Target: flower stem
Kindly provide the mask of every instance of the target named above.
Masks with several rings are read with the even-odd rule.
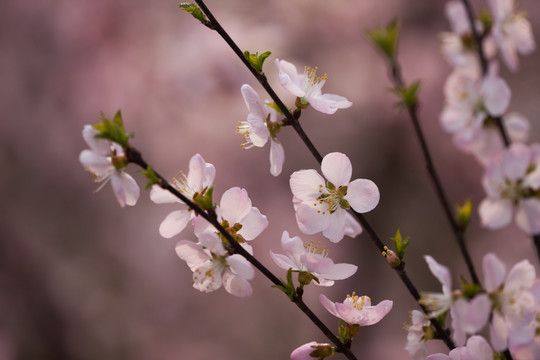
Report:
[[[540,260],[540,233],[532,236],[533,242],[537,251],[538,257]]]
[[[209,21],[208,27],[216,31],[226,42],[264,88],[286,118],[285,124],[292,126],[320,165],[322,161],[322,157],[317,149],[303,130],[298,119],[301,112],[296,111],[295,114],[291,113],[278,96],[268,82],[265,75],[257,72],[244,57],[243,53],[219,23],[205,4],[203,0],[194,0],[207,17]],[[367,232],[374,243],[380,251],[384,251],[384,244],[365,218],[359,213],[353,212]],[[418,301],[420,296],[418,291],[406,273],[404,269],[395,270],[413,297]],[[437,335],[444,340],[447,346],[451,349],[456,347],[448,335],[436,320],[430,319],[437,331]],[[422,310],[427,313],[426,309],[422,306]],[[338,344],[343,345],[339,339]],[[349,357],[347,352],[343,353]],[[342,351],[339,345],[338,350]],[[349,353],[351,352],[345,347]]]
[[[481,35],[476,27],[475,15],[471,4],[469,0],[462,0],[463,5],[464,5],[471,30],[476,47],[478,58],[480,65],[483,77],[487,76],[488,70],[488,63],[483,47],[483,40],[484,36]],[[506,130],[503,124],[500,116],[495,118],[495,120],[503,141],[506,148],[510,145],[510,140]]]
[[[176,188],[168,182],[165,178],[152,168],[154,173],[159,180],[158,185],[171,193],[187,205],[200,216],[202,217],[215,227],[217,231],[227,239],[231,246],[234,253],[240,254],[254,266],[275,285],[279,286],[283,285],[280,279],[278,278],[252,255],[239,244],[236,240],[219,222],[216,217],[209,214],[188,198]],[[350,360],[357,360],[352,351],[336,337],[309,308],[302,300],[300,294],[300,299],[292,300],[310,319],[337,348],[339,352],[341,352]],[[148,169],[149,166],[138,150],[132,147],[124,148],[128,161],[138,165],[143,169]]]
[[[477,284],[480,284],[476,271],[465,242],[464,228],[458,224],[449,204],[449,202],[433,162],[428,145],[421,126],[417,111],[418,107],[418,101],[411,104],[406,104],[406,108],[413,125],[417,137],[426,163],[426,167],[436,191],[437,195],[452,229],[454,235],[456,239],[462,255],[464,259],[473,282]],[[391,80],[397,90],[404,89],[405,85],[401,72],[401,69],[396,59],[392,59],[390,63],[391,71]]]

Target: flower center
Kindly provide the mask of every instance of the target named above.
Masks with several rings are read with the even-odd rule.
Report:
[[[316,208],[320,204],[324,209],[317,211],[325,216],[327,211],[331,214],[335,212],[339,207],[348,208],[351,206],[348,203],[344,198],[347,193],[347,186],[341,186],[337,188],[330,182],[324,187],[321,183],[319,186],[319,193],[321,194],[315,199],[319,202],[313,204]]]
[[[360,310],[364,310],[362,309],[366,306],[371,306],[371,301],[370,297],[366,296],[360,296],[360,297],[354,292],[353,291],[352,295],[347,294],[347,299],[349,299],[349,301],[352,301],[352,305],[355,309]]]
[[[305,245],[304,246],[306,253],[310,253],[315,255],[319,255],[322,258],[326,258],[328,254],[328,249],[324,245],[320,250],[319,247],[320,243],[317,243],[315,246],[312,240],[309,244]]]
[[[326,73],[321,77],[317,77],[317,72],[318,68],[316,67],[305,66],[304,74],[305,78],[305,86],[306,98],[315,91],[319,90],[323,86],[327,79],[327,75]]]
[[[186,176],[183,172],[184,171],[179,171],[181,178],[173,178],[173,182],[176,187],[178,190],[189,198],[193,199],[195,195],[197,192],[189,185],[188,180]]]
[[[249,149],[255,146],[251,140],[250,136],[251,134],[251,125],[246,121],[240,121],[237,126],[236,131],[236,133],[242,136],[243,143],[241,145],[242,149],[245,150]]]

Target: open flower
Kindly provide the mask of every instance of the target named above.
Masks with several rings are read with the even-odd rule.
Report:
[[[348,295],[342,303],[330,301],[324,294],[320,294],[320,301],[324,308],[332,314],[345,322],[352,325],[367,326],[378,323],[382,318],[388,314],[392,308],[393,304],[392,300],[384,300],[374,306],[371,305],[371,299],[367,296],[357,296],[354,291],[352,295]]]
[[[293,202],[295,206],[297,223],[301,231],[306,234],[314,234],[320,232],[332,242],[339,242],[344,235],[355,236],[361,231],[360,225],[347,213],[346,209],[351,208],[359,213],[364,213],[372,210],[378,203],[380,196],[377,186],[370,180],[362,179],[350,180],[352,173],[352,166],[347,156],[338,152],[327,154],[323,159],[321,165],[321,170],[325,178],[318,174],[316,170],[302,170],[292,173],[290,180],[290,184],[293,195]]]
[[[85,125],[82,132],[83,137],[90,148],[82,151],[79,156],[79,160],[84,167],[94,175],[94,181],[102,183],[95,192],[98,191],[110,180],[114,193],[121,207],[127,205],[131,206],[135,205],[139,197],[140,191],[138,186],[134,179],[123,170],[127,165],[127,160],[120,145],[107,140],[95,137],[100,132],[90,125]]]
[[[466,346],[458,347],[450,351],[451,352],[447,355],[441,353],[433,354],[427,357],[426,360],[494,360],[494,353],[487,341],[481,336],[476,335],[470,337],[467,341]]]
[[[529,147],[515,142],[505,151],[499,159],[488,166],[482,181],[487,197],[479,204],[479,212],[482,223],[485,227],[492,229],[498,229],[510,224],[515,209],[515,220],[517,225],[529,235],[540,234],[540,199],[537,194],[540,189],[540,144],[534,144]]]
[[[304,245],[302,239],[296,236],[291,238],[288,232],[284,230],[281,240],[282,247],[287,253],[286,255],[276,254],[270,251],[271,257],[278,266],[286,270],[292,269],[294,271],[310,273],[318,279],[317,284],[323,286],[332,286],[335,280],[340,280],[345,279],[353,275],[357,270],[357,266],[350,264],[343,263],[335,264],[327,255],[328,253],[325,247],[321,249],[311,243],[308,245]]]
[[[239,243],[243,243],[255,239],[268,225],[268,220],[256,207],[252,207],[252,203],[246,190],[238,187],[233,187],[225,192],[222,196],[219,205],[216,209],[218,220],[225,229],[234,236]],[[197,217],[193,219],[194,231],[197,236],[202,233],[207,232],[216,232],[216,229],[202,217]]]
[[[188,176],[186,176],[181,172],[182,178],[174,180],[174,186],[184,195],[190,199],[203,194],[208,188],[212,186],[215,176],[215,166],[206,162],[200,154],[196,154],[190,159]],[[168,191],[156,185],[151,188],[150,197],[155,204],[172,203],[179,203],[180,209],[172,212],[164,219],[160,225],[159,229],[160,235],[166,238],[170,238],[181,232],[195,215],[186,204]]]
[[[509,69],[514,72],[518,70],[519,66],[518,54],[526,55],[532,52],[535,48],[535,42],[529,21],[526,18],[524,12],[517,12],[514,0],[488,0],[488,4],[493,15],[494,21],[492,32],[494,39],[500,50],[504,61]]]
[[[311,105],[314,109],[323,113],[330,114],[334,113],[339,109],[349,108],[353,104],[342,96],[331,94],[322,94],[321,89],[327,78],[326,73],[321,77],[317,77],[317,68],[313,68],[306,66],[303,73],[299,74],[295,66],[291,63],[284,60],[275,59],[275,63],[279,73],[279,80],[281,85],[291,94],[298,97],[302,105]]]
[[[411,324],[406,324],[407,336],[407,342],[405,348],[412,358],[416,360],[425,359],[428,353],[428,349],[426,345],[426,340],[430,339],[426,337],[426,329],[430,329],[430,322],[426,315],[420,311],[416,310],[412,310],[411,315]]]
[[[249,282],[254,276],[254,270],[252,266],[245,258],[238,254],[231,255],[227,254],[219,237],[216,233],[207,232],[199,235],[199,243],[195,243],[190,241],[185,240],[178,242],[175,249],[178,256],[185,261],[193,273],[193,287],[198,290],[205,293],[212,292],[218,289],[223,285],[226,291],[233,295],[240,297],[250,296],[253,292]]]
[[[491,303],[489,297],[485,294],[476,295],[473,299],[464,299],[459,292],[453,293],[451,285],[451,274],[448,268],[440,264],[430,256],[426,254],[425,259],[432,274],[441,282],[442,288],[442,293],[423,293],[420,302],[430,310],[430,317],[434,318],[449,310],[452,318],[453,338],[458,346],[465,344],[467,334],[474,334],[481,330],[487,323],[489,318],[491,307]]]
[[[313,341],[305,344],[299,347],[292,352],[290,358],[292,360],[303,360],[322,359],[333,356],[335,352],[335,347],[330,344],[326,343],[318,343]]]
[[[277,176],[281,173],[284,161],[284,152],[283,147],[277,139],[277,135],[281,126],[277,121],[277,112],[266,104],[263,105],[258,95],[251,86],[244,84],[241,88],[242,94],[249,111],[247,121],[241,121],[237,127],[237,133],[242,135],[244,142],[241,148],[248,149],[254,146],[258,147],[262,147],[270,140],[270,171],[273,176]]]

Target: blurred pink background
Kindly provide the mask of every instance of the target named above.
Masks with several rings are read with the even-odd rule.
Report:
[[[96,187],[77,159],[86,146],[80,134],[84,124],[95,122],[101,110],[110,117],[121,108],[127,129],[136,133],[132,142],[158,171],[171,178],[187,168],[190,157],[197,152],[217,167],[216,200],[231,186],[246,187],[255,206],[268,216],[271,225],[253,244],[256,256],[279,276],[285,275],[270,259],[268,250],[281,251],[279,241],[283,229],[300,236],[294,217],[288,179],[293,170],[319,167],[292,130],[285,127],[279,135],[287,153],[283,174],[275,179],[269,175],[268,148],[242,151],[235,126],[248,115],[239,88],[248,82],[264,97],[261,88],[217,34],[204,27],[179,9],[176,1],[113,0],[10,0],[0,3],[0,147],[1,181],[0,248],[0,360],[181,359],[288,359],[293,348],[310,341],[326,341],[323,335],[259,273],[253,282],[254,296],[246,299],[235,298],[222,290],[204,295],[191,287],[191,271],[173,252],[176,240],[196,238],[187,230],[170,241],[160,237],[157,230],[162,219],[173,207],[153,205],[144,191],[136,207],[120,209],[109,185],[93,196]],[[367,218],[386,242],[398,228],[412,240],[406,257],[408,274],[419,288],[438,292],[441,286],[430,274],[421,256],[429,253],[457,274],[465,274],[465,267],[430,182],[408,118],[393,107],[396,99],[389,93],[386,66],[365,37],[365,30],[398,17],[402,28],[400,59],[406,80],[422,79],[420,116],[440,174],[453,204],[471,197],[476,205],[484,196],[479,180],[482,170],[473,158],[457,151],[437,120],[443,104],[442,85],[451,68],[441,58],[437,34],[449,28],[443,16],[444,1],[381,1],[319,0],[269,1],[208,1],[208,5],[243,50],[273,52],[265,68],[268,78],[291,107],[294,99],[277,87],[276,57],[302,65],[313,65],[329,75],[324,91],[347,96],[355,105],[330,117],[307,109],[300,120],[322,154],[339,150],[348,154],[353,163],[353,177],[371,178],[381,189],[381,203]],[[352,347],[358,358],[379,360],[409,357],[403,350],[407,334],[401,327],[416,304],[366,235],[334,245],[318,235],[301,237],[328,245],[333,260],[358,264],[357,275],[330,288],[307,287],[305,300],[332,330],[337,329],[337,321],[320,306],[317,296],[321,291],[334,301],[342,301],[352,291],[370,296],[374,302],[393,299],[394,309],[380,324],[361,330]],[[470,250],[477,265],[486,251],[494,251],[510,265],[524,257],[539,265],[530,240],[514,226],[495,232],[481,230],[476,212],[467,234]],[[534,127],[530,142],[540,142],[539,105],[539,51],[521,59],[521,71],[518,75],[501,70],[514,92],[510,108],[527,116]],[[519,2],[528,13],[539,40],[540,3],[530,0]],[[142,187],[145,181],[130,167]],[[485,3],[475,2],[477,11]]]

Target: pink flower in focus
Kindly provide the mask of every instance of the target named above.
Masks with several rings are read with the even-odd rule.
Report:
[[[296,68],[293,64],[283,60],[276,59],[275,63],[279,73],[279,80],[281,85],[291,94],[299,98],[304,105],[310,105],[316,110],[328,114],[333,114],[339,109],[349,108],[353,104],[342,96],[331,94],[322,94],[321,89],[327,78],[326,73],[321,77],[317,77],[317,68],[311,68],[306,66],[304,72],[301,74],[298,73]]]
[[[360,226],[352,216],[346,212],[349,207],[359,213],[364,213],[372,210],[378,203],[380,196],[377,186],[370,180],[362,179],[350,180],[352,173],[352,166],[347,156],[341,153],[335,152],[327,155],[322,159],[321,168],[324,178],[314,170],[302,170],[292,173],[290,180],[290,184],[293,195],[293,202],[295,206],[297,223],[301,231],[306,234],[314,234],[320,232],[332,242],[339,242],[344,235],[355,236],[361,232]]]
[[[83,137],[90,148],[80,153],[79,160],[84,167],[94,175],[94,182],[102,183],[95,192],[100,190],[106,183],[110,181],[115,195],[121,207],[127,205],[131,206],[135,205],[139,197],[140,193],[139,187],[135,181],[130,175],[123,171],[127,164],[127,160],[121,146],[106,139],[95,138],[100,132],[90,125],[85,125],[82,132]]]
[[[241,88],[242,95],[249,110],[247,121],[240,122],[237,128],[237,133],[241,134],[244,140],[243,148],[248,149],[253,146],[262,147],[270,140],[270,171],[273,176],[277,176],[281,173],[285,157],[283,147],[276,136],[279,131],[280,127],[277,121],[277,112],[266,104],[263,105],[258,95],[251,86],[244,84]]]
[[[356,272],[358,267],[355,265],[343,263],[335,264],[329,257],[325,246],[320,251],[318,246],[313,246],[313,242],[308,245],[304,245],[302,239],[296,236],[291,238],[286,230],[284,231],[281,240],[282,248],[286,251],[287,255],[277,254],[270,251],[270,255],[276,264],[283,269],[309,273],[316,277],[319,281],[315,283],[322,286],[332,286],[335,280],[342,280],[351,276]]]
[[[390,300],[384,300],[374,306],[371,305],[371,299],[367,296],[357,296],[353,291],[352,295],[347,295],[346,299],[342,303],[330,301],[325,295],[321,294],[319,298],[321,303],[325,309],[335,316],[347,323],[352,325],[355,324],[362,327],[372,325],[378,323],[385,316],[389,313],[394,303]]]
[[[181,173],[183,178],[174,180],[174,185],[182,194],[191,200],[196,194],[200,195],[212,186],[215,176],[215,169],[214,165],[205,162],[201,155],[196,154],[190,159],[189,170],[187,177]],[[180,209],[171,212],[161,223],[159,229],[160,235],[166,238],[170,238],[181,232],[195,215],[186,204],[168,191],[156,185],[151,188],[150,197],[155,204],[174,203],[178,203]]]

